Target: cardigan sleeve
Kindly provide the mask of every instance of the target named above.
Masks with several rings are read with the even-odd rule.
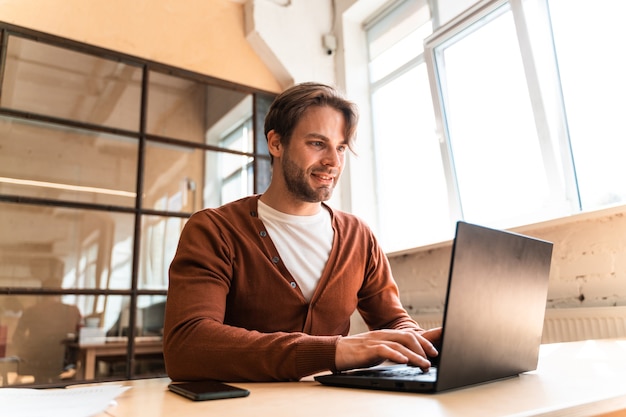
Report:
[[[358,310],[370,330],[385,329],[414,329],[419,331],[424,330],[411,318],[402,305],[399,294],[399,290],[395,281],[387,258],[372,232],[370,230],[368,239],[363,240],[369,242],[368,250],[369,256],[366,264],[364,282],[359,294]]]

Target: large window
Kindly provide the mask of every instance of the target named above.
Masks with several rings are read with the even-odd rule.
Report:
[[[367,24],[370,81],[377,180],[376,188],[379,217],[379,230],[378,235],[385,250],[390,251],[416,246],[443,239],[449,219],[445,177],[442,166],[438,139],[435,133],[435,124],[427,71],[422,48],[424,39],[432,33],[429,9],[425,1],[401,1],[399,7],[387,10]]]
[[[383,77],[373,58],[370,65],[380,208],[382,242],[387,250],[398,250],[451,237],[454,223],[461,219],[490,226],[508,228],[626,202],[626,190],[621,179],[626,178],[626,166],[619,161],[626,151],[626,141],[619,124],[626,109],[623,98],[626,90],[623,74],[626,58],[621,42],[626,31],[617,19],[626,11],[626,6],[620,0],[605,0],[591,3],[579,0],[494,0],[479,3],[430,35],[415,35],[426,26],[423,20],[414,19],[409,30],[384,47],[378,56],[399,50],[412,56],[412,60],[398,61]],[[370,49],[380,46],[378,39],[390,39],[407,25],[401,24],[411,13],[395,15],[395,24],[377,22],[368,32]],[[421,10],[424,6],[420,0],[408,0],[399,3],[399,10]],[[430,89],[424,86],[425,75],[419,76],[420,65],[427,67]],[[425,94],[432,95],[432,105],[424,102]],[[394,18],[393,13],[386,13],[386,19]]]
[[[269,158],[260,126],[273,95],[238,85],[0,23],[2,42],[0,69],[0,339],[0,385],[64,385],[86,380],[163,375],[161,336],[169,266],[186,220],[195,210],[217,206],[252,193],[264,191],[269,179]]]
[[[532,106],[525,78],[523,61],[518,44],[514,19],[509,7],[505,4],[455,36],[435,47],[435,57],[445,109],[445,135],[449,151],[449,163],[454,167],[460,210],[453,214],[467,220],[483,224],[509,225],[530,220],[525,217],[551,208],[551,199],[561,187],[556,185],[551,189],[546,165],[553,165],[552,152],[542,153],[541,141],[534,123]]]
[[[626,37],[626,29],[622,18],[626,12],[626,3],[618,0],[600,0],[590,3],[579,0],[573,1],[551,0],[547,2],[558,65],[568,130],[576,171],[577,184],[583,210],[626,202],[626,186],[623,180],[626,176],[626,165],[623,160],[626,150],[626,135],[622,123],[626,108],[624,98],[626,94],[626,51],[623,46],[623,41]]]

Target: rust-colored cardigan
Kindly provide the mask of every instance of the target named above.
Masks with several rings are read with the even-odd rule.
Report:
[[[296,283],[286,268],[257,214],[258,196],[251,196],[215,209],[207,209],[192,215],[182,232],[178,249],[170,268],[169,288],[164,325],[164,355],[168,374],[174,380],[214,379],[225,381],[254,381],[297,380],[304,376],[327,370],[335,370],[335,352],[338,339],[348,334],[351,316],[357,307],[370,328],[419,328],[402,307],[387,259],[367,226],[355,216],[322,206],[331,212],[334,235],[333,246],[326,266],[310,303],[305,300]]]

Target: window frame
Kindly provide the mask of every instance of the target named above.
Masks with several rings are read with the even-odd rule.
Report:
[[[576,185],[575,172],[571,148],[567,134],[567,125],[563,109],[560,88],[553,89],[550,97],[542,91],[539,73],[547,71],[555,86],[559,86],[555,58],[552,54],[552,66],[546,65],[538,67],[536,57],[537,52],[532,44],[524,11],[523,0],[488,0],[476,4],[434,32],[425,42],[425,56],[431,84],[431,91],[436,92],[432,97],[436,120],[437,130],[440,140],[448,187],[448,194],[451,207],[451,222],[464,218],[453,158],[444,102],[446,93],[445,78],[441,76],[438,65],[438,48],[452,42],[466,31],[474,30],[479,23],[504,7],[509,7],[514,19],[520,51],[522,55],[527,85],[531,99],[533,114],[544,161],[544,167],[547,171],[552,195],[562,195],[564,209],[559,214],[564,215],[581,210],[581,204]],[[561,151],[555,156],[552,148],[552,136],[556,137]],[[547,100],[561,105],[548,107]],[[559,163],[563,169],[556,170]],[[548,120],[557,121],[551,125]],[[558,180],[563,177],[563,182]]]

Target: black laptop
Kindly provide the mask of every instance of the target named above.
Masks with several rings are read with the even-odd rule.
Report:
[[[333,386],[415,392],[439,392],[511,377],[536,369],[543,328],[553,243],[506,231],[492,229],[458,221],[452,252],[443,323],[442,343],[439,348],[438,365],[425,374],[417,367],[402,365],[381,366],[314,377],[320,383]]]

